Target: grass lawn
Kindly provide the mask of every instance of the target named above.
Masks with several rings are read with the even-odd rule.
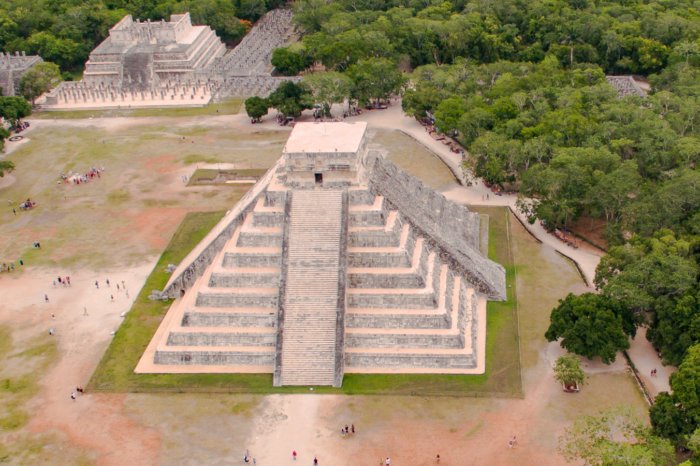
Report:
[[[226,184],[225,181],[215,181],[217,177],[221,177],[222,180],[252,180],[256,181],[265,174],[266,170],[264,169],[225,169],[221,170],[217,169],[197,169],[189,178],[188,186],[197,185],[201,185],[214,184],[219,185]],[[235,184],[231,184],[230,185],[235,186]]]
[[[32,118],[41,119],[72,119],[114,117],[185,117],[222,114],[222,115],[239,113],[242,103],[242,99],[233,98],[220,102],[212,103],[204,107],[164,108],[146,108],[94,110],[41,111],[32,115]]]
[[[177,263],[185,256],[222,216],[224,212],[189,213],[159,260],[94,373],[88,385],[89,390],[117,392],[197,392],[268,393],[308,393],[308,387],[272,387],[272,374],[135,374],[133,370],[171,303],[149,301],[148,296],[153,289],[162,289],[169,278],[164,270],[168,263]],[[316,387],[315,393],[440,395],[449,396],[499,396],[522,397],[520,374],[518,337],[514,298],[514,268],[512,264],[509,241],[509,219],[506,209],[494,209],[491,217],[489,233],[489,256],[507,267],[509,300],[502,303],[489,302],[488,311],[486,360],[487,370],[484,375],[418,375],[346,374],[342,388]]]

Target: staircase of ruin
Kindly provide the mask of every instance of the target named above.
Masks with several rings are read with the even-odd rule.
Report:
[[[339,347],[338,335],[343,313],[342,292],[344,270],[341,266],[344,215],[343,202],[344,194],[342,190],[325,190],[293,191],[289,218],[288,244],[285,259],[286,268],[281,329],[278,345],[281,349],[280,367],[275,376],[275,385],[339,385],[342,378],[337,362]]]

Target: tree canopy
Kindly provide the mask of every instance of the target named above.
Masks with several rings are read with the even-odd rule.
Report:
[[[20,83],[20,91],[23,97],[34,104],[35,99],[44,93],[49,91],[60,83],[61,79],[60,69],[56,64],[48,62],[42,62],[37,64],[27,71],[22,77]]]
[[[577,356],[569,354],[560,357],[556,360],[554,368],[554,376],[557,381],[565,385],[575,384],[580,386],[585,382],[585,375],[580,366],[580,362]]]
[[[672,392],[671,394],[664,392],[658,395],[654,404],[650,410],[651,423],[656,434],[670,439],[680,446],[687,446],[690,437],[700,426],[700,378],[700,344],[696,344],[688,349],[687,353],[676,373],[672,374],[670,381]]]
[[[590,358],[598,356],[607,364],[615,360],[617,351],[629,348],[628,336],[635,334],[635,320],[628,310],[615,301],[601,295],[590,293],[586,293],[578,296],[570,294],[552,311],[550,319],[551,323],[545,334],[546,339],[552,342],[562,337],[561,346],[569,351]]]
[[[247,115],[254,121],[259,122],[262,117],[267,114],[269,109],[270,103],[267,99],[255,96],[245,99],[245,107]]]
[[[675,463],[675,453],[673,447],[669,441],[654,435],[651,430],[632,414],[628,408],[623,407],[601,412],[598,416],[580,416],[560,439],[559,449],[568,461],[583,460],[585,465],[668,466]]]

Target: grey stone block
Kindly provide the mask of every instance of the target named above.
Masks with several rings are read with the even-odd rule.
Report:
[[[268,314],[256,313],[244,313],[240,312],[232,313],[198,312],[186,312],[180,324],[184,327],[275,327],[277,319],[274,311]]]

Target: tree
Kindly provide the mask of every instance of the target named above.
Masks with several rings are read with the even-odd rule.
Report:
[[[251,119],[255,122],[260,122],[261,118],[268,113],[268,109],[270,105],[268,99],[262,98],[257,96],[253,96],[245,100],[245,106],[246,112]]]
[[[331,116],[331,108],[334,103],[342,103],[350,97],[352,86],[352,81],[346,76],[338,72],[321,72],[308,75],[303,79],[303,83],[309,88],[316,102],[322,104],[326,116]]]
[[[468,110],[467,104],[465,100],[459,97],[452,97],[442,101],[438,106],[435,113],[436,126],[444,133],[450,133],[458,129],[459,125],[460,119]]]
[[[9,96],[11,97],[0,97],[0,116],[11,123],[13,125],[20,119],[29,116],[31,113],[32,108],[28,101],[21,97]]]
[[[6,160],[0,160],[0,178],[4,177],[4,176],[6,172],[8,173],[14,170],[15,167],[13,162]],[[2,149],[2,141],[0,141],[0,149]]]
[[[580,416],[559,440],[559,450],[568,461],[583,460],[585,465],[665,466],[675,464],[675,456],[673,447],[669,441],[653,435],[650,429],[632,415],[628,408],[619,408],[602,412],[597,416]]]
[[[585,380],[585,374],[581,368],[579,359],[573,355],[568,354],[560,357],[556,360],[554,371],[554,376],[557,381],[566,386],[576,385],[579,386],[583,384]]]
[[[650,410],[650,419],[655,433],[671,440],[677,445],[684,447],[693,433],[700,425],[700,381],[700,343],[689,348],[687,354],[676,373],[672,374],[670,381],[672,392],[671,394],[664,392],[658,395],[655,403]]]
[[[352,79],[354,84],[353,97],[362,104],[368,103],[372,100],[387,99],[392,95],[400,92],[405,84],[405,80],[401,72],[393,61],[385,58],[371,58],[362,60],[348,68],[348,75]]]
[[[57,86],[61,81],[60,69],[56,64],[48,62],[41,62],[34,66],[23,75],[20,82],[20,91],[23,96],[34,105],[35,99],[39,96]]]
[[[313,64],[313,60],[310,56],[306,55],[303,49],[299,50],[290,46],[288,47],[278,48],[273,51],[271,59],[271,62],[277,72],[278,73],[285,76],[295,76]]]
[[[270,104],[285,116],[292,117],[298,117],[304,109],[312,108],[313,103],[313,99],[307,88],[301,84],[297,84],[291,81],[285,81],[274,91],[267,97]]]
[[[578,296],[570,294],[564,299],[559,301],[559,305],[552,311],[550,319],[551,323],[545,335],[548,341],[554,341],[562,337],[561,346],[571,352],[590,358],[600,356],[603,362],[607,364],[615,360],[617,351],[629,348],[628,336],[633,336],[636,329],[633,316],[623,307],[619,303],[604,296],[591,293],[586,293]]]

